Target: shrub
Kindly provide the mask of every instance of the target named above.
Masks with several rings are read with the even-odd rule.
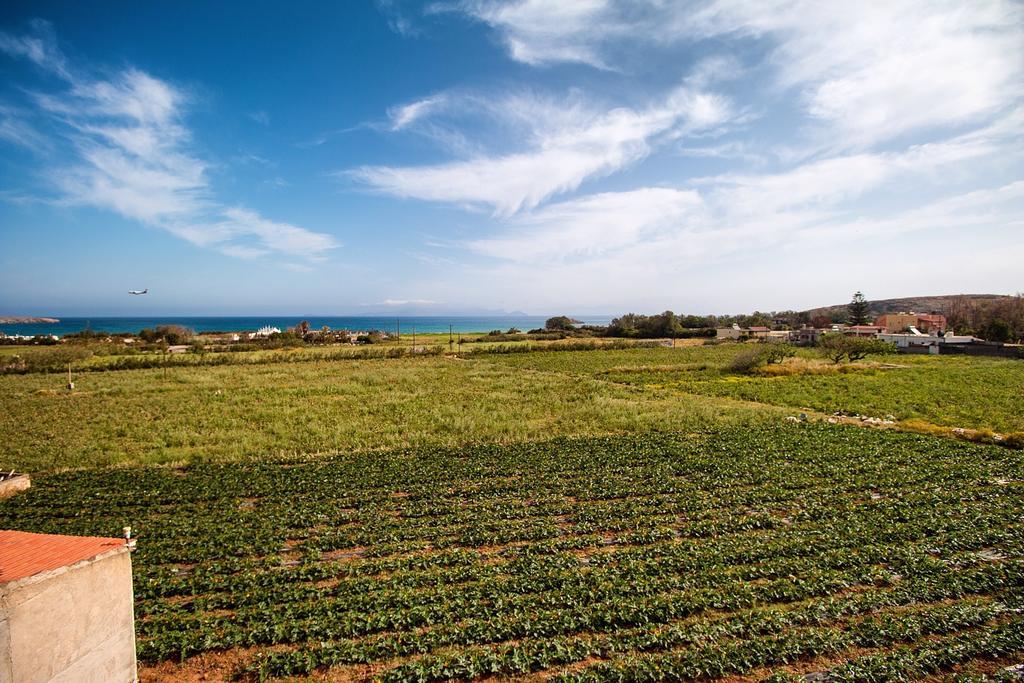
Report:
[[[780,364],[787,359],[795,356],[796,350],[789,343],[772,342],[765,345],[762,349],[762,355],[766,364]]]
[[[563,315],[550,318],[545,322],[545,329],[549,331],[569,331],[575,328],[576,323],[573,319]]]
[[[138,337],[147,343],[164,342],[170,345],[186,344],[193,337],[193,332],[185,327],[178,325],[159,325],[152,329],[147,328],[140,330]]]
[[[762,348],[753,348],[745,349],[736,355],[728,365],[728,369],[733,372],[744,374],[748,374],[752,372],[756,369],[766,364],[766,360]]]
[[[731,371],[743,374],[748,374],[761,367],[767,365],[781,364],[785,360],[794,356],[796,352],[794,348],[787,343],[772,342],[755,345],[757,346],[742,351],[734,357],[728,367]]]
[[[841,362],[844,358],[851,362],[865,358],[869,355],[893,353],[895,349],[893,344],[872,338],[860,337],[838,333],[829,333],[822,336],[818,346],[820,353],[826,358],[837,364]]]
[[[27,350],[16,355],[8,357],[2,367],[4,373],[38,373],[60,372],[66,370],[69,363],[76,363],[87,359],[93,355],[91,351],[80,346],[69,346],[65,345],[57,348]]]

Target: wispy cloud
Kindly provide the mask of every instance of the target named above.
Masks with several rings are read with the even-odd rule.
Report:
[[[379,10],[383,15],[387,21],[389,27],[395,32],[403,36],[409,37],[419,35],[421,31],[415,20],[415,15],[406,7],[402,0],[377,0],[377,5]]]
[[[50,140],[30,123],[28,113],[20,109],[0,104],[0,139],[12,144],[23,147],[31,151],[49,151],[52,147]]]
[[[1020,215],[1024,183],[1016,182],[994,189],[977,190],[950,198],[928,199],[954,171],[973,161],[991,166],[998,157],[1010,165],[1024,160],[1024,121],[1016,111],[985,129],[897,152],[863,153],[806,162],[784,171],[754,174],[724,174],[696,180],[690,189],[650,188],[595,194],[552,204],[508,218],[496,234],[463,242],[462,247],[508,265],[501,272],[528,281],[543,281],[555,266],[573,269],[597,291],[606,296],[609,273],[641,273],[645,282],[653,272],[665,277],[707,264],[754,257],[768,249],[805,249],[846,239],[853,235],[892,235],[921,230],[970,226],[1002,229],[1022,222]],[[859,200],[872,193],[900,192],[908,185],[918,188],[921,198],[899,197],[906,207],[879,218],[865,218]],[[558,282],[573,279],[562,274]]]
[[[200,246],[215,248],[228,255],[247,259],[276,253],[318,260],[339,244],[330,236],[285,223],[273,222],[248,209],[230,206],[218,201],[207,177],[207,165],[192,152],[192,134],[182,121],[189,100],[185,91],[131,66],[107,77],[96,77],[79,68],[73,68],[57,46],[48,23],[33,22],[33,33],[23,37],[0,33],[0,50],[14,56],[27,58],[60,78],[64,88],[31,94],[38,111],[46,116],[59,139],[69,143],[72,158],[44,171],[63,204],[95,206],[164,230]]]
[[[586,179],[611,173],[643,159],[649,152],[655,138],[671,139],[694,132],[712,129],[726,122],[731,113],[728,101],[721,96],[680,86],[661,101],[644,109],[619,108],[606,110],[585,106],[576,99],[567,106],[559,109],[543,98],[518,96],[504,100],[505,106],[497,107],[505,118],[529,123],[526,151],[504,154],[478,155],[468,159],[427,166],[365,166],[346,173],[379,191],[401,197],[466,205],[483,205],[504,216],[535,206],[552,195],[576,189]]]
[[[796,88],[807,117],[840,130],[847,145],[867,145],[912,131],[969,122],[993,113],[1022,97],[1021,65],[1024,61],[1024,5],[1006,0],[983,0],[966,4],[949,0],[904,0],[893,2],[824,3],[813,0],[770,0],[763,2],[713,0],[697,3],[657,2],[623,3],[606,0],[554,3],[539,0],[467,0],[446,6],[491,26],[502,37],[512,58],[534,66],[556,62],[579,62],[601,68],[615,68],[617,55],[639,49],[647,51],[709,39],[742,40],[754,37],[767,40],[773,47],[770,62],[780,94]]]
[[[496,28],[513,59],[532,65],[541,65],[553,62],[578,62],[601,68],[609,68],[603,56],[603,48],[614,36],[623,37],[630,28],[629,24],[621,19],[615,7],[605,0],[579,0],[559,2],[549,2],[545,0],[515,0],[511,2],[496,0],[469,0],[449,5],[440,5],[439,9],[461,11]]]
[[[27,58],[38,66],[63,78],[70,79],[66,58],[58,47],[52,27],[48,22],[40,19],[33,19],[30,23],[30,33],[22,35],[14,35],[4,32],[0,32],[0,50],[13,56]]]
[[[391,130],[396,131],[404,129],[446,104],[448,100],[447,95],[440,94],[388,109]]]
[[[465,245],[472,251],[495,258],[530,263],[557,263],[600,257],[647,240],[654,239],[666,230],[673,231],[690,218],[704,211],[702,199],[697,192],[664,188],[643,188],[637,190],[596,194],[569,201],[552,204],[533,212],[516,216],[509,221],[503,236],[471,240]]]

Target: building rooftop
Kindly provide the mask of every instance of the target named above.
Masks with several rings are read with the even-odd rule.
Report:
[[[40,534],[8,530],[0,530],[0,584],[6,583],[74,564],[81,561],[90,559],[109,551],[127,547],[124,538],[89,537]]]

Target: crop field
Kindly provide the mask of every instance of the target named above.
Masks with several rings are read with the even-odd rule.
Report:
[[[994,430],[1024,439],[1024,362],[981,358],[908,356],[878,357],[858,366],[816,367],[825,372],[781,376],[741,375],[728,371],[728,364],[745,346],[732,345],[608,350],[386,357],[393,349],[370,349],[380,358],[339,358],[360,350],[315,349],[283,352],[210,354],[210,365],[193,365],[203,358],[187,354],[182,366],[76,373],[76,391],[66,392],[61,374],[0,375],[0,429],[5,447],[2,466],[34,471],[125,463],[178,463],[280,457],[432,445],[450,447],[484,441],[506,443],[568,436],[683,431],[711,424],[764,424],[804,410],[826,413],[843,410],[881,417],[890,415],[909,426]],[[229,357],[227,364],[217,364],[216,357]],[[811,362],[805,350],[797,360]]]
[[[40,476],[27,494],[0,503],[0,526],[37,531],[114,535],[131,523],[140,543],[134,557],[137,629],[143,681],[213,678],[420,681],[530,676],[561,681],[710,679],[757,680],[825,672],[836,681],[873,681],[954,675],[983,677],[1024,658],[1024,453],[928,436],[826,424],[778,424],[760,427],[719,427],[691,433],[554,440],[517,445],[408,450],[274,462],[93,469]]]
[[[784,410],[745,405],[732,399],[648,395],[643,388],[556,373],[527,372],[493,363],[434,356],[393,359],[328,361],[136,370],[84,373],[76,377],[76,391],[66,392],[59,374],[0,375],[0,430],[4,444],[2,467],[38,471],[126,463],[174,463],[257,458],[261,460],[305,454],[346,452],[426,445],[453,446],[477,441],[504,442],[544,439],[553,436],[679,430],[710,423],[781,421]]]
[[[1024,363],[1018,360],[960,356],[929,356],[899,355],[873,358],[867,363],[836,367],[822,361],[810,371],[775,376],[762,374],[742,375],[728,371],[729,361],[746,346],[727,344],[718,346],[610,351],[598,354],[525,354],[487,357],[487,361],[509,367],[580,376],[685,394],[732,398],[750,402],[827,412],[844,411],[876,416],[892,415],[898,420],[913,420],[938,425],[1009,432],[1024,432]],[[814,350],[801,350],[799,360],[813,358]]]
[[[1019,361],[955,357],[887,356],[834,368],[803,351],[791,362],[749,375],[728,369],[743,345],[544,351],[494,344],[485,352],[454,356],[324,349],[197,355],[167,367],[137,367],[75,373],[75,391],[63,390],[64,376],[40,372],[0,376],[1,467],[31,471],[33,488],[0,504],[0,527],[53,533],[115,535],[131,524],[140,542],[134,557],[138,645],[143,682],[247,679],[420,681],[511,677],[561,681],[784,680],[872,681],[922,679],[994,680],[1006,666],[1024,661],[1024,451],[908,432],[923,424],[1024,434],[1024,365]],[[823,421],[834,410],[897,418],[890,430],[871,429]],[[812,414],[808,423],[785,420],[804,409]]]

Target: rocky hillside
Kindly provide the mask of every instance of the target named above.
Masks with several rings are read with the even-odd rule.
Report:
[[[984,294],[967,294],[963,295],[946,295],[911,297],[879,300],[870,300],[870,315],[875,316],[890,312],[913,311],[919,313],[929,313],[934,312],[945,313],[950,302],[958,297],[964,297],[971,302],[989,302],[994,300],[1010,298],[1006,295]],[[823,315],[831,317],[838,315],[845,316],[847,309],[847,303],[817,308],[806,311],[812,316]]]

